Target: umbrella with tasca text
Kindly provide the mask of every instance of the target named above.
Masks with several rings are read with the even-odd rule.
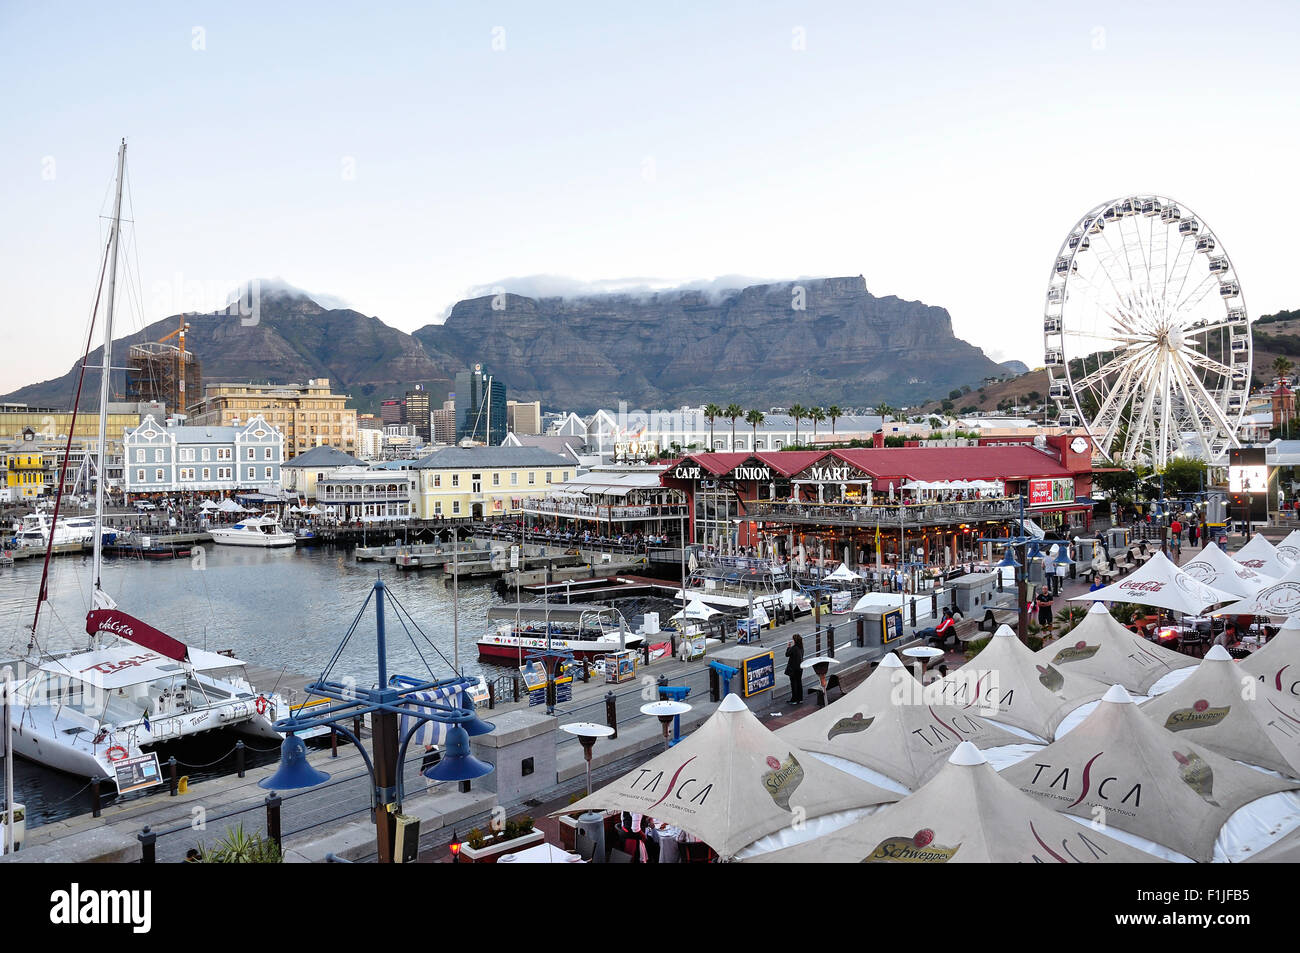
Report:
[[[891,651],[867,679],[828,707],[811,713],[778,730],[776,735],[814,754],[840,759],[880,773],[914,790],[939,771],[952,751],[965,740],[983,749],[1015,745],[1016,761],[1037,747],[980,716],[977,710],[943,703],[937,686],[926,690]]]
[[[1150,700],[1139,706],[1142,713],[1167,729],[1193,740],[1226,757],[1272,770],[1293,778],[1300,778],[1300,704],[1294,697],[1258,683],[1253,675],[1243,670],[1222,646],[1213,646],[1190,677],[1166,693]]]
[[[639,813],[674,826],[709,845],[724,860],[760,839],[776,834],[795,839],[815,836],[856,820],[880,805],[897,801],[900,796],[830,766],[769,731],[735,694],[729,694],[710,718],[678,744],[588,796],[552,815],[611,810]]]
[[[1185,732],[1171,732],[1143,715],[1124,687],[1113,685],[1097,708],[1073,730],[1026,760],[1001,772],[1005,779],[1053,809],[1125,831],[1204,863],[1212,860],[1219,832],[1237,809],[1267,796],[1300,788],[1300,783],[1272,776],[1234,762],[1193,741]]]
[[[830,835],[753,858],[754,863],[781,863],[1146,863],[1158,861],[1151,854],[1120,842],[1051,810],[1018,790],[998,774],[974,745],[966,741],[956,747],[936,775],[917,791],[894,805]]]
[[[1119,623],[1102,604],[1094,604],[1082,621],[1060,639],[1043,647],[1036,655],[1041,664],[1053,666],[1062,671],[1086,676],[1104,685],[1120,684],[1130,691],[1142,695],[1147,694],[1152,685],[1172,671],[1197,665],[1195,659],[1151,642]]]
[[[1041,738],[1050,740],[1063,719],[1076,708],[1103,697],[1106,686],[1087,677],[1039,660],[1008,626],[1003,625],[972,660],[939,681],[945,701],[998,723],[1020,728]]]
[[[1252,675],[1259,681],[1293,699],[1300,699],[1300,616],[1291,616],[1271,640],[1240,663],[1242,670]]]

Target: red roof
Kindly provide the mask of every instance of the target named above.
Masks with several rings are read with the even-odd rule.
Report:
[[[924,481],[976,480],[1017,480],[1030,478],[1075,476],[1075,472],[1064,468],[1054,456],[1026,444],[1009,446],[872,448],[834,450],[834,455],[870,474],[877,479],[888,482],[899,478]],[[1088,473],[1090,468],[1077,472]]]
[[[804,470],[819,460],[831,455],[830,451],[822,450],[812,451],[775,451],[757,452],[754,456],[783,476],[792,476]]]

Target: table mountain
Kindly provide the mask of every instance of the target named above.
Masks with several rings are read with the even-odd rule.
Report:
[[[546,407],[589,410],[626,400],[631,407],[652,408],[711,402],[763,407],[797,402],[812,405],[910,404],[1004,372],[979,349],[953,336],[949,312],[942,308],[869,294],[862,276],[757,285],[716,295],[695,291],[537,299],[507,294],[460,301],[442,325],[428,325],[414,333],[426,348],[480,362],[507,383],[509,397],[541,399]]]

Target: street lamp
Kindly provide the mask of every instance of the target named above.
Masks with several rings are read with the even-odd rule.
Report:
[[[612,736],[615,730],[607,725],[588,722],[579,722],[560,726],[565,732],[577,736],[583,748],[586,767],[586,792],[589,797],[591,793],[591,761],[592,749],[597,738]]]
[[[433,681],[405,676],[388,677],[384,619],[385,585],[378,579],[320,679],[305,687],[308,694],[333,699],[339,703],[304,715],[305,709],[275,723],[275,729],[286,735],[281,747],[281,764],[276,773],[258,783],[263,788],[277,790],[312,788],[330,777],[308,765],[305,744],[296,733],[327,726],[353,743],[361,754],[372,782],[371,799],[375,822],[379,863],[393,863],[396,823],[403,795],[401,769],[409,742],[419,729],[432,723],[447,726],[444,757],[423,774],[433,780],[466,782],[489,773],[494,768],[470,755],[469,736],[492,732],[494,726],[477,718],[473,705],[465,693],[474,681],[460,676]],[[375,601],[378,686],[366,689],[358,688],[350,679],[343,682],[327,680],[331,668],[341,655],[372,597]],[[359,738],[348,727],[348,723],[367,714],[371,716],[373,756],[368,755]],[[412,721],[399,743],[399,718]]]

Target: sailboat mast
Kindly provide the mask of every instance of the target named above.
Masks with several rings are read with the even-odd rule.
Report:
[[[102,539],[104,496],[107,469],[106,465],[107,415],[110,393],[111,359],[115,297],[115,282],[120,241],[121,210],[126,146],[124,138],[119,148],[115,200],[112,226],[109,279],[104,337],[99,409],[98,444],[98,472],[96,482],[92,580],[92,607],[95,595],[100,589],[100,575],[102,559]],[[97,649],[99,639],[96,633],[94,640]]]

